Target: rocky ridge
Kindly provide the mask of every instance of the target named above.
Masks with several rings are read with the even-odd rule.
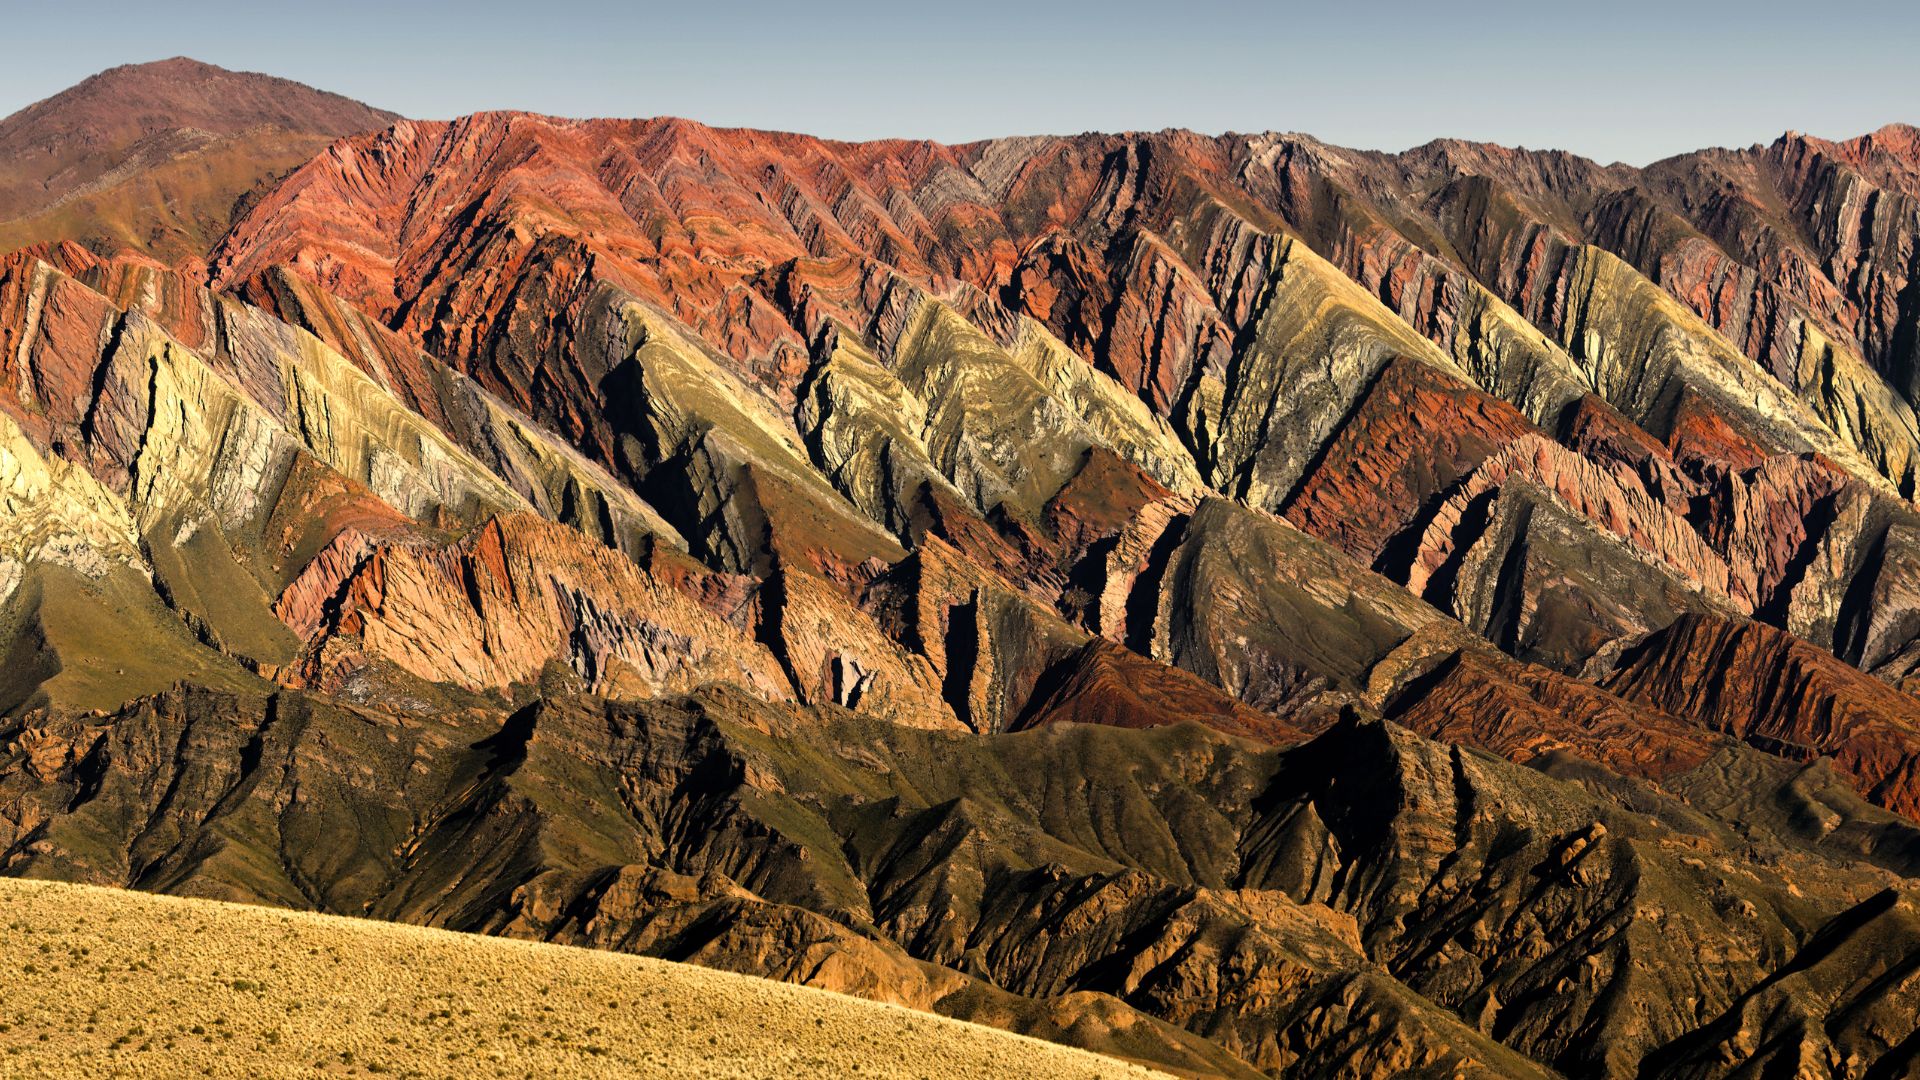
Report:
[[[211,274],[44,243],[0,263],[0,856],[6,871],[379,917],[636,952],[827,986],[1205,1075],[1895,1075],[1912,1065],[1913,875],[1919,872],[1912,427],[1897,364],[1905,309],[1839,299],[1894,290],[1909,139],[1822,145],[1801,168],[1892,216],[1844,241],[1782,213],[1787,150],[1753,151],[1760,226],[1712,227],[1679,180],[1713,156],[1636,171],[1464,143],[1366,155],[1291,136],[1115,135],[970,144],[841,144],[674,121],[571,121],[498,112],[341,139],[251,205],[208,256]],[[1675,251],[1753,263],[1802,345],[1700,299]],[[1633,200],[1663,208],[1647,228],[1614,228]]]

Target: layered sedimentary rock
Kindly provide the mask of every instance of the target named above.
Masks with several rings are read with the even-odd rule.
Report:
[[[1855,453],[1870,467],[1904,483],[1912,422],[1877,386],[1886,366],[1848,360],[1873,350],[1828,351],[1840,328],[1816,329],[1789,385],[1809,400],[1771,399],[1756,375],[1790,369],[1729,362],[1735,353],[1674,347],[1700,327],[1684,305],[1638,289],[1653,283],[1584,241],[1634,255],[1601,206],[1635,181],[1619,170],[1459,143],[1391,157],[1342,151],[1299,138],[1161,136],[1002,141],[955,149],[925,144],[845,147],[707,130],[682,121],[564,127],[530,118],[493,115],[454,125],[406,125],[303,172],[221,250],[222,277],[240,281],[277,261],[315,265],[317,278],[385,314],[419,289],[451,299],[413,308],[445,310],[476,325],[433,330],[415,314],[407,321],[424,339],[451,333],[443,352],[481,356],[501,374],[515,313],[533,299],[526,286],[456,285],[448,275],[480,258],[532,271],[540,293],[575,311],[586,300],[579,256],[592,251],[595,276],[659,301],[783,394],[827,311],[873,320],[882,288],[797,285],[793,276],[744,273],[737,256],[750,248],[758,265],[793,267],[823,259],[868,282],[863,264],[924,281],[945,296],[965,282],[1033,317],[1169,416],[1239,351],[1235,338],[1261,315],[1260,281],[1286,243],[1271,234],[1291,226],[1446,352],[1490,390],[1542,422],[1593,386],[1651,426],[1662,426],[1660,395],[1680,382],[1778,433],[1789,448]],[[485,227],[459,237],[428,228],[401,245],[399,225],[428,208],[404,200],[434,163],[464,163],[437,178],[432,199],[513,177],[542,178],[580,154],[588,138],[619,146],[615,178],[600,189],[580,176],[544,184],[558,201],[542,207],[507,195],[485,204],[488,221],[594,222],[620,231],[537,242]],[[1877,181],[1897,185],[1905,143],[1884,133],[1879,142],[1774,149],[1769,181],[1792,191],[1788,173],[1848,171],[1834,159],[1873,157]],[[701,225],[670,244],[647,237],[629,221],[739,220],[726,237]],[[374,212],[333,215],[328,207],[349,201],[380,205]],[[1776,271],[1824,280],[1805,257]],[[534,331],[526,346],[543,350],[542,336],[568,332],[563,324]],[[400,268],[440,262],[412,285]],[[1686,172],[1685,160],[1649,170],[1650,177]],[[1569,329],[1568,315],[1611,343]],[[1542,307],[1545,296],[1565,294],[1571,304]],[[359,159],[377,152],[383,163],[369,171]]]
[[[1632,462],[1645,494],[1685,518],[1708,473],[1753,470],[1771,456],[1818,451],[1885,499],[1906,480],[1882,376],[1828,363],[1820,379],[1781,381],[1606,247],[1593,215],[1634,177],[1573,158],[1446,142],[1395,157],[1348,152],[1296,137],[1127,136],[1015,140],[952,149],[924,144],[845,146],[706,129],[681,121],[575,124],[493,114],[450,125],[403,125],[304,169],[221,245],[217,280],[251,294],[279,261],[370,309],[620,473],[614,433],[595,400],[623,350],[605,348],[609,287],[675,317],[783,410],[840,488],[898,535],[910,531],[922,452],[975,516],[1032,509],[1070,470],[1075,448],[1092,438],[1179,490],[1193,490],[1184,455],[1210,487],[1268,509],[1312,503],[1305,477],[1349,419],[1389,355],[1504,400],[1548,432],[1579,440],[1604,399],[1627,429],[1643,426],[1678,459]],[[1756,596],[1760,581],[1717,585],[1718,559],[1667,521],[1628,528],[1630,543],[1674,546],[1661,561],[1735,606],[1818,638],[1839,618],[1833,602]],[[1038,431],[991,423],[933,387],[1024,386],[1006,412],[1041,417],[1052,461],[1026,461]],[[1045,396],[1004,367],[926,367],[921,338],[954,356],[1020,355],[1038,341]],[[484,190],[478,224],[458,233],[431,224],[430,208]],[[1592,490],[1573,509],[1610,532],[1633,491]],[[912,422],[911,437],[878,438],[847,413],[877,408]],[[581,171],[589,139],[618,148],[604,177]],[[1115,391],[1133,393],[1164,421],[1105,406]],[[1064,348],[1105,374],[1060,381]],[[1406,536],[1381,568],[1399,578],[1417,536]],[[455,279],[456,268],[513,265],[518,282],[484,274]],[[1433,476],[1399,498],[1444,499],[1446,485]],[[1410,437],[1408,459],[1451,452]],[[857,370],[864,354],[887,376]],[[544,204],[510,192],[544,189]],[[1373,536],[1355,550],[1378,559]]]
[[[1251,705],[1281,714],[1303,707],[1325,708],[1356,700],[1374,706],[1444,655],[1477,643],[1466,629],[1383,578],[1371,574],[1336,549],[1271,516],[1219,499],[1210,499],[1168,525],[1152,543],[1145,566],[1126,591],[1126,640],[1151,655],[1197,674]]]
[[[100,572],[114,563],[137,564],[137,532],[123,502],[80,466],[58,458],[46,459],[9,416],[0,415],[0,504],[3,508],[5,575],[9,593],[24,564],[42,561],[63,563]]]
[[[1615,694],[1696,719],[1706,726],[1792,758],[1830,757],[1869,800],[1913,817],[1920,809],[1914,798],[1920,718],[1914,699],[1853,669],[1818,648],[1761,624],[1689,617],[1641,647],[1605,684]]]
[[[431,420],[545,516],[563,521],[607,544],[635,553],[648,537],[675,537],[674,530],[656,511],[605,468],[522,413],[361,312],[286,271],[269,274],[245,293],[248,300],[326,342],[413,410]]]
[[[1395,359],[1380,372],[1338,432],[1328,438],[1319,459],[1282,507],[1283,514],[1302,528],[1332,542],[1370,566],[1382,559],[1390,542],[1411,526],[1437,498],[1477,494],[1459,482],[1496,452],[1535,430],[1516,410],[1437,370],[1411,361]]]
[[[1208,434],[1206,458],[1215,487],[1262,507],[1275,508],[1302,478],[1312,456],[1351,410],[1360,393],[1392,356],[1405,355],[1446,372],[1457,370],[1449,359],[1390,314],[1384,307],[1299,242],[1284,239],[1269,257],[1265,302],[1252,325],[1252,340],[1237,360],[1232,379],[1199,383],[1191,428]]]
[[[765,649],[676,589],[659,583],[618,554],[593,545],[564,528],[516,514],[492,519],[456,544],[382,543],[356,530],[342,532],[290,583],[275,603],[275,614],[302,638],[309,656],[302,681],[338,686],[346,670],[379,659],[425,681],[481,691],[535,683],[548,664],[562,663],[597,693],[616,698],[682,692],[708,682],[731,682],[772,697],[787,693],[786,679]]]
[[[1626,263],[1593,245],[1582,216],[1625,180],[1620,171],[1454,143],[1387,160],[1293,139],[1122,138],[1012,142],[970,147],[838,147],[704,129],[681,121],[568,126],[526,117],[488,115],[449,125],[405,125],[304,170],[221,246],[218,281],[255,295],[277,260],[358,303],[549,423],[618,473],[653,475],[644,488],[703,552],[734,569],[769,569],[743,553],[782,533],[815,532],[786,553],[839,576],[888,551],[835,524],[774,524],[793,499],[761,476],[796,471],[785,447],[797,446],[855,507],[907,544],[932,531],[1019,588],[1066,561],[1065,612],[1091,629],[1154,652],[1154,620],[1131,583],[1149,563],[1157,525],[1118,530],[1093,561],[1049,551],[1030,520],[1091,444],[1120,453],[1178,491],[1203,483],[1257,505],[1287,510],[1509,650],[1567,671],[1604,671],[1629,646],[1688,611],[1751,613],[1822,641],[1862,623],[1842,600],[1868,570],[1873,540],[1832,533],[1775,459],[1819,450],[1881,507],[1898,464],[1831,409],[1812,408]],[[698,336],[725,370],[706,379],[743,408],[722,423],[706,404],[694,429],[654,428],[632,453],[582,391],[617,376],[624,353],[643,337],[684,358]],[[1451,450],[1444,420],[1397,440],[1377,424],[1400,421],[1407,382],[1439,380],[1491,427]],[[466,233],[400,227],[464,190],[499,192]],[[614,176],[550,180],[592,137],[619,148]],[[1088,410],[1125,388],[1166,418],[1117,426]],[[698,219],[697,206],[741,225],[726,238],[700,224],[669,244],[648,223]],[[642,363],[639,400],[692,392]],[[744,432],[745,447],[687,444],[690,430]],[[454,266],[515,265],[520,278],[451,278]],[[512,194],[508,176],[544,187],[545,205]],[[1112,376],[1074,375],[1058,345]],[[559,361],[570,342],[597,357],[584,367]],[[1165,437],[1177,436],[1199,469],[1188,475]],[[1354,511],[1363,488],[1392,509]],[[751,247],[770,273],[747,270],[737,256]],[[379,209],[330,218],[339,201]],[[1849,528],[1889,511],[1850,509]],[[1045,362],[1016,361],[1031,341]]]
[[[1398,724],[1439,741],[1475,745],[1524,764],[1562,753],[1593,761],[1619,774],[1662,778],[1700,766],[1722,740],[1696,724],[1660,710],[1656,704],[1637,705],[1590,684],[1543,668],[1465,650],[1441,664],[1390,704],[1389,713]]]
[[[499,112],[342,139],[242,209],[206,274],[50,242],[0,260],[0,863],[6,870],[361,914],[659,955],[826,986],[1114,1052],[1195,1076],[1892,1076],[1912,1067],[1920,803],[1913,688],[1920,668],[1920,522],[1913,487],[1911,133],[1690,156],[1643,170],[1453,141],[1387,156],[1292,136],[1162,134],[853,144],[663,120],[585,122]]]

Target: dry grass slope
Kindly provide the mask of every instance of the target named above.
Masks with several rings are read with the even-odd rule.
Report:
[[[816,990],[637,957],[359,920],[65,884],[4,879],[0,889],[0,1077],[388,1075],[398,1077],[977,1077],[1144,1078],[1163,1074],[1008,1033]]]

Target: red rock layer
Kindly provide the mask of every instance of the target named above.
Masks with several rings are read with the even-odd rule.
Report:
[[[1809,546],[1819,539],[1824,508],[1847,482],[1844,475],[1815,457],[1772,457],[1749,471],[1724,475],[1706,492],[1695,512],[1706,540],[1725,556],[1733,576],[1732,594],[1750,600],[1756,609],[1778,602],[1777,590],[1786,583]]]
[[[1769,751],[1797,758],[1830,756],[1872,802],[1911,817],[1920,817],[1920,701],[1856,670],[1817,647],[1763,624],[1689,615],[1636,650],[1603,686],[1617,696],[1690,719]]]
[[[1899,371],[1901,341],[1910,341],[1920,311],[1900,299],[1910,280],[1917,225],[1912,212],[1920,192],[1920,140],[1911,126],[1896,124],[1841,143],[1790,133],[1765,147],[1684,155],[1647,169],[1646,189],[1661,207],[1699,230],[1697,237],[1647,246],[1638,259],[1654,276],[1748,352],[1791,381],[1801,343],[1797,325],[1805,320],[1846,344],[1884,372]],[[1607,221],[1596,215],[1596,231],[1630,232]]]
[[[1696,767],[1712,753],[1719,741],[1699,727],[1647,705],[1631,704],[1593,685],[1547,669],[1477,652],[1461,652],[1389,708],[1392,720],[1433,739],[1481,747],[1521,763],[1555,752],[1566,752],[1598,763],[1615,772],[1658,779]]]
[[[1738,421],[1703,400],[1699,395],[1690,392],[1682,396],[1671,423],[1668,444],[1676,459],[1700,462],[1734,471],[1751,469],[1762,463],[1769,454],[1768,448],[1758,437],[1742,428]]]
[[[1646,489],[1677,513],[1686,514],[1690,497],[1699,493],[1701,483],[1681,470],[1667,446],[1630,421],[1599,397],[1590,393],[1582,396],[1567,410],[1560,423],[1560,440],[1573,450],[1601,464],[1619,465],[1637,473]]]
[[[1428,503],[1504,446],[1536,429],[1512,407],[1424,363],[1396,357],[1382,371],[1295,493],[1282,506],[1282,514],[1302,529],[1331,542],[1365,564],[1375,564],[1390,539],[1411,524]]]
[[[1060,548],[1070,558],[1076,558],[1098,541],[1119,534],[1144,507],[1170,497],[1172,493],[1143,471],[1102,447],[1090,450],[1086,463],[1044,507],[1044,521]]]
[[[568,528],[523,515],[496,518],[456,545],[383,541],[352,528],[341,533],[287,586],[274,613],[307,642],[308,658],[296,683],[335,687],[370,660],[384,661],[421,679],[483,692],[536,682],[549,663],[564,663],[599,692],[621,697],[684,691],[707,681],[732,681],[766,696],[785,696],[786,680],[767,651],[683,594],[656,582],[623,556],[594,544]]]
[[[1460,542],[1473,538],[1458,529],[1480,498],[1518,476],[1537,483],[1559,497],[1576,513],[1672,569],[1682,580],[1716,595],[1729,596],[1751,608],[1752,596],[1738,590],[1727,563],[1687,521],[1647,491],[1637,475],[1618,467],[1606,468],[1543,437],[1529,436],[1518,439],[1482,464],[1456,486],[1432,514],[1414,551],[1406,583],[1417,592],[1423,591],[1431,577],[1453,556]]]
[[[1262,742],[1285,744],[1302,740],[1306,734],[1294,724],[1248,707],[1184,671],[1152,661],[1104,640],[1096,639],[1048,674],[1042,685],[1052,684],[1027,707],[1015,726],[1016,730],[1064,722],[1087,723],[1141,729],[1190,722]],[[1331,723],[1335,716],[1329,712],[1311,725],[1317,729]]]

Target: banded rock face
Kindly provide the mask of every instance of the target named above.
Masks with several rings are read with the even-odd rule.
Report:
[[[518,515],[492,519],[456,544],[382,543],[358,531],[341,532],[288,586],[275,605],[276,615],[304,639],[311,660],[301,678],[321,686],[338,685],[345,669],[378,657],[422,680],[479,692],[535,683],[548,663],[563,663],[598,693],[615,698],[685,691],[707,682],[729,681],[773,697],[787,693],[786,679],[765,649],[676,589],[662,585],[618,554],[593,545],[561,527]]]
[[[1068,476],[1085,442],[1115,450],[1177,491],[1204,485],[1267,509],[1298,506],[1310,531],[1331,535],[1310,508],[1309,478],[1390,356],[1505,401],[1546,432],[1578,439],[1601,400],[1671,452],[1634,461],[1640,488],[1680,518],[1625,525],[1622,508],[1643,497],[1600,473],[1572,501],[1573,512],[1641,547],[1714,598],[1819,640],[1841,621],[1839,593],[1774,598],[1763,581],[1717,581],[1724,548],[1689,503],[1720,475],[1758,469],[1770,456],[1819,453],[1889,508],[1904,477],[1896,395],[1870,371],[1784,383],[1588,233],[1588,215],[1634,178],[1573,159],[1449,143],[1394,157],[1346,152],[1294,137],[1105,136],[939,147],[926,144],[828,145],[798,137],[715,131],[682,121],[568,123],[498,113],[447,125],[404,125],[305,168],[221,245],[217,281],[251,295],[279,261],[393,321],[394,325],[621,474],[618,433],[601,416],[625,347],[603,323],[624,295],[678,320],[776,411],[840,490],[897,536],[910,532],[917,485],[944,477],[973,516],[1030,515]],[[1382,569],[1399,578],[1441,491],[1413,491],[1386,527],[1405,533]],[[1007,427],[942,396],[961,388],[1005,385],[1011,413],[1036,417],[1039,428]],[[1010,369],[984,383],[992,341],[1017,356],[1037,341],[1053,393],[1042,395]],[[847,410],[856,405],[906,418],[914,430],[877,439]],[[457,235],[430,223],[438,204],[479,205],[482,219]],[[453,278],[455,267],[515,266],[512,288],[498,273]],[[1113,378],[1067,373],[1062,347]],[[720,514],[751,538],[763,511]],[[1405,441],[1409,460],[1449,453],[1425,440]],[[969,360],[961,367],[926,366],[927,348]],[[1050,461],[1022,460],[1037,445],[1058,449]],[[1377,535],[1352,548],[1373,562]],[[538,206],[510,191],[547,191]],[[1128,393],[1162,419],[1140,418]]]
[[[1912,799],[1920,716],[1912,697],[1873,680],[1821,650],[1766,626],[1690,617],[1647,643],[1606,682],[1609,689],[1621,696],[1698,719],[1712,728],[1797,759],[1830,756],[1841,771],[1855,777],[1863,796],[1912,817],[1920,808]]]
[[[1533,426],[1510,406],[1432,368],[1398,358],[1383,368],[1337,434],[1328,440],[1317,463],[1282,508],[1284,514],[1306,530],[1331,541],[1362,562],[1375,566],[1388,557],[1388,547],[1441,495],[1456,499],[1472,490],[1460,481],[1501,449],[1534,432]]]
[[[255,900],[641,952],[824,985],[1214,1076],[1895,1075],[1913,1059],[1911,886],[1920,848],[1910,691],[1920,659],[1907,307],[1913,143],[1892,135],[1678,159],[1643,170],[1457,142],[1371,155],[1288,135],[1155,134],[859,145],[661,120],[584,122],[500,112],[341,139],[246,207],[200,273],[48,243],[0,261],[0,859],[9,871]]]

